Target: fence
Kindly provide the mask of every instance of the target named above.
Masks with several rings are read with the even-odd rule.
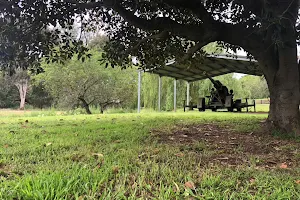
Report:
[[[256,99],[255,102],[257,104],[270,104],[270,99]]]

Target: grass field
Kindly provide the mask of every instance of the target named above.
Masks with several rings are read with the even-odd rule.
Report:
[[[0,199],[80,199],[233,199],[300,199],[300,144],[294,139],[270,136],[258,131],[261,122],[268,115],[262,114],[215,113],[210,112],[206,113],[193,112],[181,113],[152,113],[132,114],[80,115],[61,116],[60,113],[47,112],[43,114],[39,112],[14,113],[6,112],[0,114]]]

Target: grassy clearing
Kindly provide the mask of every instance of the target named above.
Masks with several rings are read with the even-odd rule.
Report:
[[[189,112],[175,114],[171,113],[127,114],[93,115],[50,116],[28,113],[24,116],[16,115],[0,115],[0,199],[128,199],[300,199],[299,168],[287,166],[287,169],[275,168],[270,169],[262,168],[255,164],[251,165],[228,166],[215,163],[210,163],[202,159],[202,155],[210,156],[215,150],[210,148],[206,148],[206,144],[200,141],[192,146],[179,144],[161,143],[158,138],[153,136],[153,129],[164,130],[165,134],[172,133],[174,127],[192,124],[214,123],[223,126],[229,126],[242,134],[252,132],[257,129],[260,121],[266,118],[266,115],[226,113],[210,113]],[[288,149],[298,151],[298,146],[292,145]]]
[[[256,104],[256,111],[259,112],[269,112],[269,106],[271,105],[267,104]]]

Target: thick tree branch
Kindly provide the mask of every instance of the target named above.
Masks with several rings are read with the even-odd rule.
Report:
[[[155,30],[165,31],[169,31],[175,35],[176,35],[190,39],[196,41],[207,35],[206,31],[207,31],[206,27],[201,24],[197,25],[189,24],[181,24],[174,21],[169,18],[165,17],[163,17],[153,18],[149,20],[138,17],[131,12],[125,9],[119,4],[116,3],[113,7],[113,9],[117,12],[127,21],[133,25],[144,30],[152,31]]]
[[[125,55],[127,53],[138,49],[140,45],[146,42],[150,39],[154,39],[159,40],[167,39],[169,36],[169,35],[168,31],[161,31],[163,32],[159,32],[158,34],[151,35],[140,40],[131,48],[130,48],[125,51]]]
[[[197,16],[205,23],[211,23],[215,21],[213,17],[211,15],[207,10],[203,4],[203,0],[164,0],[165,3],[171,6],[173,6],[179,9],[181,8],[181,9],[183,8],[191,11]]]
[[[257,38],[252,28],[246,28],[241,24],[236,25],[227,23],[216,22],[200,0],[164,0],[165,3],[176,8],[184,8],[193,12],[204,23],[200,24],[182,24],[172,20],[172,19],[165,17],[159,17],[150,19],[150,20],[138,17],[131,11],[124,8],[121,0],[105,0],[97,2],[85,3],[78,3],[74,0],[68,0],[68,1],[84,8],[90,9],[100,7],[105,7],[108,9],[113,9],[127,21],[134,26],[142,29],[146,31],[153,31],[157,30],[163,33],[170,32],[171,34],[183,37],[198,43],[187,52],[184,59],[185,59],[191,56],[202,47],[210,42],[217,41],[223,41],[235,45],[239,45],[246,49],[250,49],[254,46],[261,45],[261,39]],[[261,5],[264,0],[259,0],[259,2],[252,0],[233,0],[235,2],[254,12],[261,12]],[[156,38],[156,36],[151,36],[140,41],[130,50],[138,48],[136,47],[150,39]],[[259,39],[256,43],[253,39]]]
[[[127,21],[132,25],[147,31],[160,30],[162,33],[169,32],[174,35],[184,37],[190,40],[198,42],[198,45],[190,49],[190,50],[185,57],[189,57],[203,46],[200,45],[205,45],[210,42],[217,41],[224,41],[233,44],[239,44],[238,40],[243,36],[244,43],[248,43],[250,44],[247,37],[252,37],[251,34],[252,30],[243,28],[239,25],[216,22],[204,6],[201,0],[164,0],[165,3],[176,8],[184,8],[189,10],[196,14],[203,23],[204,24],[181,24],[172,20],[172,19],[165,17],[159,17],[150,19],[150,20],[141,18],[137,16],[131,11],[124,8],[121,0],[104,0],[99,2],[83,3],[78,3],[74,0],[67,0],[77,5],[89,9],[99,7],[105,7],[108,9],[113,9]],[[249,8],[256,8],[253,6],[257,6],[260,4],[255,4],[253,0],[248,0],[244,1],[240,1],[239,3]],[[132,48],[135,49],[141,44],[152,38],[152,35],[150,38],[146,38],[138,42],[139,43]],[[240,31],[241,27],[243,31]]]
[[[207,33],[207,29],[204,25],[200,24],[181,24],[169,18],[165,17],[160,17],[149,19],[151,20],[141,18],[134,14],[134,11],[126,10],[122,5],[122,0],[104,0],[96,2],[84,3],[79,3],[74,0],[67,0],[67,2],[72,4],[75,7],[77,7],[89,9],[93,9],[97,8],[104,7],[108,9],[112,9],[116,12],[132,25],[138,28],[148,31],[152,31],[156,30],[163,31],[168,31],[176,35],[187,38],[194,41],[197,41],[203,37],[212,36],[215,34]]]
[[[221,25],[222,34],[220,34],[217,40],[220,41],[234,45],[240,46],[241,47],[253,55],[253,50],[256,49],[255,52],[258,49],[264,50],[264,46],[265,44],[262,37],[261,36],[257,34],[255,30],[251,28],[247,28],[242,24],[235,24],[237,25],[229,24],[225,24],[225,23]]]

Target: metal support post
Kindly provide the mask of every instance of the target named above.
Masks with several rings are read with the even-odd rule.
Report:
[[[190,84],[191,83],[187,82],[187,91],[186,95],[187,93],[186,100],[186,105],[189,106],[190,106]]]
[[[177,87],[176,89],[177,85],[177,81],[175,78],[174,83],[174,112],[176,112],[177,104]]]
[[[161,109],[161,96],[162,82],[162,78],[163,77],[159,76],[159,80],[158,91],[158,110],[160,113]]]
[[[142,79],[141,81],[142,77],[141,78],[142,74],[141,76],[142,71],[140,69],[138,72],[138,103],[137,107],[138,105],[137,112],[140,113],[141,109],[141,83]]]

